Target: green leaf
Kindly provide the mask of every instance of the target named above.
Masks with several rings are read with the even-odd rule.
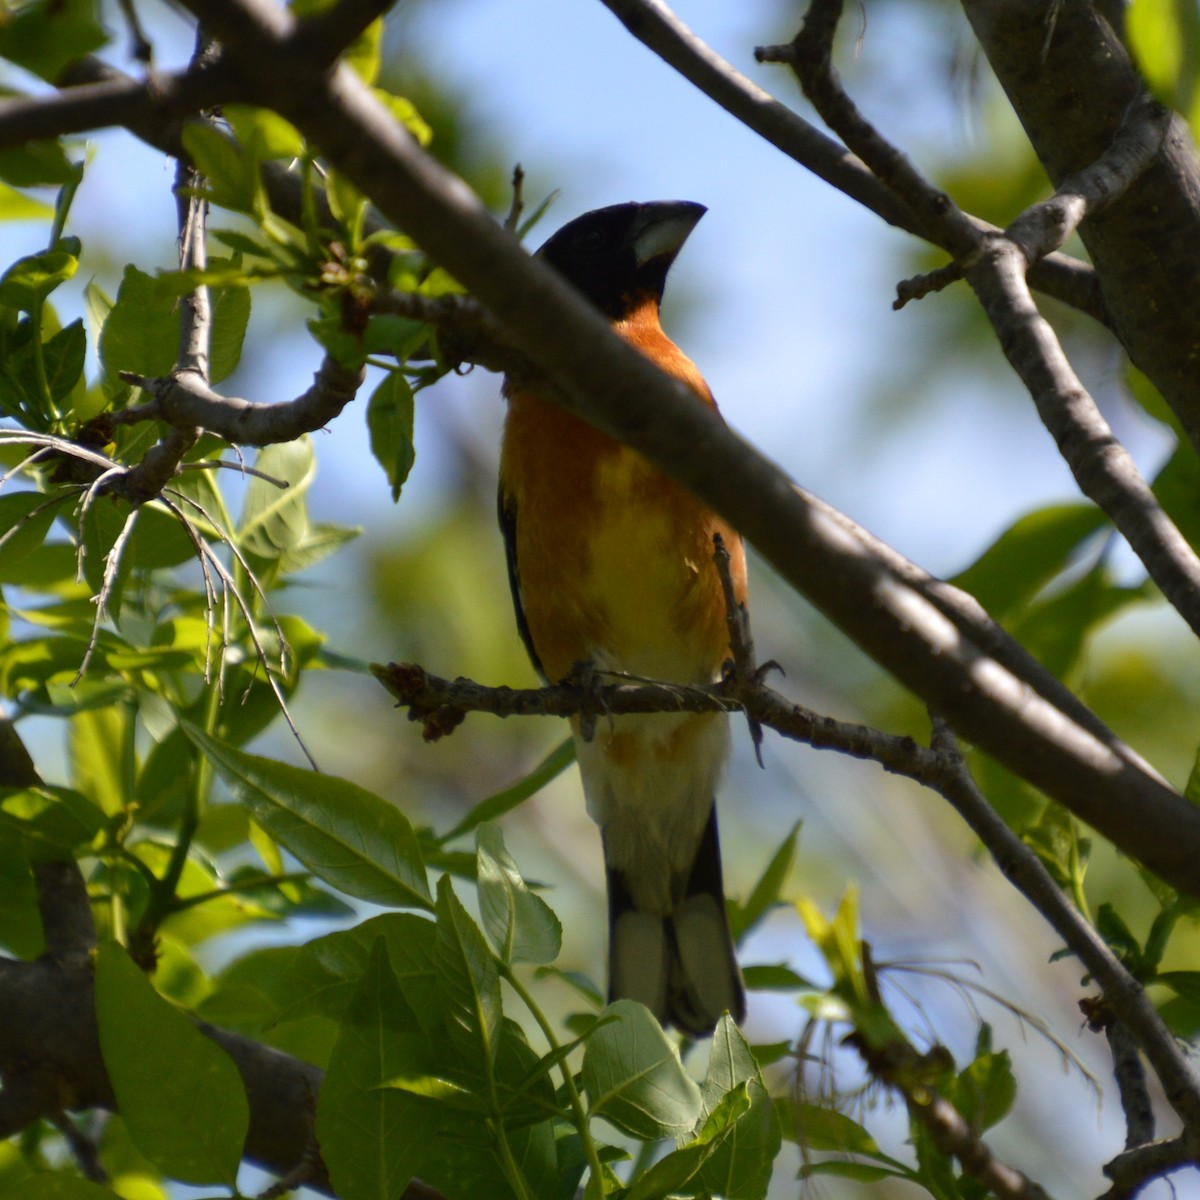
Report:
[[[372,453],[384,470],[391,488],[393,502],[397,501],[415,460],[414,437],[414,399],[412,389],[405,377],[397,371],[390,371],[371,395],[366,412]]]
[[[560,743],[526,776],[512,785],[480,801],[448,832],[436,840],[443,845],[475,829],[482,823],[495,820],[517,807],[539,791],[571,765],[575,758],[574,740],[568,737]]]
[[[249,1109],[240,1075],[228,1055],[158,993],[121,947],[105,942],[96,953],[96,1012],[101,1048],[120,1111],[138,1148],[164,1173],[185,1182],[232,1184],[237,1175],[249,1122]]]
[[[706,1078],[702,1089],[706,1127],[736,1095],[742,1100],[728,1134],[706,1159],[699,1173],[699,1180],[707,1192],[734,1200],[764,1200],[769,1185],[774,1161],[781,1147],[782,1137],[779,1119],[752,1051],[731,1017],[727,1014],[721,1018],[714,1032]]]
[[[335,1189],[342,1200],[396,1200],[420,1167],[427,1145],[436,1137],[440,1116],[437,1106],[402,1090],[381,1086],[389,1078],[433,1070],[427,1044],[391,970],[386,945],[381,937],[374,943],[368,964],[344,1018],[317,1101],[316,1134]]]
[[[874,1138],[862,1125],[835,1109],[812,1103],[776,1098],[774,1104],[780,1119],[781,1130],[788,1140],[813,1151],[853,1154],[886,1159]]]
[[[983,1132],[1000,1122],[1010,1111],[1016,1098],[1017,1086],[1008,1051],[981,1054],[960,1073],[956,1081],[952,1102],[974,1131]]]
[[[51,337],[43,346],[43,357],[48,385],[53,401],[58,404],[65,399],[82,379],[88,342],[81,318],[66,326]]]
[[[127,264],[115,303],[105,320],[99,342],[99,352],[110,386],[123,387],[117,378],[118,371],[130,371],[149,378],[166,376],[176,365],[180,322],[172,287]]]
[[[73,782],[78,789],[93,800],[105,813],[112,815],[121,812],[134,798],[126,788],[125,761],[129,716],[124,706],[113,705],[84,711],[71,718],[69,730],[70,758]]]
[[[78,266],[78,257],[66,250],[56,249],[18,259],[0,278],[0,303],[24,312],[33,312],[55,289],[74,275]]]
[[[306,436],[293,441],[269,446],[260,451],[255,460],[256,469],[273,478],[285,481],[288,486],[281,488],[265,479],[251,477],[247,485],[237,535],[240,547],[257,557],[269,561],[278,560],[305,540],[309,528],[306,494],[316,476],[316,461],[311,439]]]
[[[35,861],[59,860],[70,856],[68,852],[93,840],[105,824],[105,814],[85,797],[70,789],[51,786],[42,786],[25,789],[0,789],[0,823],[27,839],[28,852]]]
[[[20,1195],[23,1200],[120,1200],[117,1193],[96,1183],[62,1174],[44,1173],[25,1179],[20,1183]]]
[[[213,289],[210,355],[210,382],[215,385],[227,378],[240,363],[246,330],[251,311],[251,297],[248,287],[230,285]]]
[[[433,132],[430,126],[421,116],[412,101],[377,88],[372,88],[372,93],[388,110],[394,119],[406,129],[422,147],[428,146],[432,140]]]
[[[36,0],[9,8],[0,24],[0,57],[28,70],[53,84],[64,67],[75,60],[102,47],[109,40],[97,17],[97,0]]]
[[[304,157],[305,145],[302,135],[286,120],[268,109],[237,104],[223,106],[222,112],[232,127],[240,143],[258,160],[271,159],[291,159]]]
[[[972,593],[995,619],[1003,620],[1026,603],[1065,567],[1070,557],[1085,539],[1104,525],[1107,519],[1102,511],[1092,504],[1050,505],[1019,518],[970,566],[949,582]]]
[[[392,970],[405,999],[426,1032],[441,1027],[443,1008],[437,984],[436,929],[434,922],[410,913],[385,913],[351,928],[315,939],[300,948],[287,973],[282,994],[286,1002],[279,1016],[280,1023],[317,1013],[340,1020],[365,970],[373,947],[382,938],[386,946]]]
[[[1194,96],[1195,49],[1196,20],[1194,15],[1188,20],[1188,5],[1174,0],[1132,0],[1123,15],[1125,38],[1139,68],[1154,94],[1164,103],[1186,113]]]
[[[60,507],[53,497],[34,491],[22,491],[0,495],[0,582],[23,582],[22,568],[30,554],[43,542]]]
[[[0,151],[0,180],[15,187],[60,186],[77,181],[82,175],[82,167],[70,161],[60,141],[50,139],[26,143]],[[39,208],[46,209],[47,215],[53,215],[53,209],[38,204]]]
[[[773,908],[782,903],[781,892],[786,882],[794,860],[796,846],[802,822],[797,821],[775,852],[744,903],[733,906],[730,915],[730,928],[736,944],[740,945],[745,938]]]
[[[743,981],[747,990],[758,991],[782,991],[786,992],[815,989],[817,985],[797,973],[789,965],[781,964],[756,964],[743,968]]]
[[[502,1010],[498,967],[483,935],[457,898],[448,877],[443,876],[438,880],[436,909],[437,923],[437,963],[446,1003],[444,1019],[451,1040],[465,1061],[476,1063],[494,1062]]]
[[[484,928],[494,948],[505,963],[520,961],[539,963],[553,963],[561,949],[562,929],[559,919],[545,902],[527,888],[516,864],[506,850],[500,828],[494,824],[484,824],[477,829],[477,884],[480,912]]]
[[[352,896],[385,906],[432,908],[431,898],[417,840],[409,823],[396,807],[349,781],[245,753],[209,737],[188,724],[183,730],[211,761],[256,821],[275,839],[321,879]]]
[[[200,123],[189,123],[184,126],[182,136],[184,146],[195,165],[205,178],[212,202],[225,208],[254,215],[261,214],[265,209],[258,166],[253,154],[241,148],[228,136],[218,129]]]
[[[54,209],[29,195],[5,184],[0,184],[0,221],[44,221],[53,217]],[[0,161],[4,154],[0,153]]]
[[[1030,650],[1049,670],[1060,677],[1065,677],[1080,660],[1089,637],[1098,627],[1131,604],[1147,601],[1158,594],[1151,582],[1132,587],[1114,584],[1106,565],[1101,563],[1067,586],[1033,603],[1011,626],[1014,637]]]
[[[921,1182],[916,1173],[901,1167],[896,1168],[879,1166],[864,1163],[834,1160],[804,1163],[797,1172],[797,1178],[804,1180],[820,1176],[827,1176],[850,1179],[862,1183],[877,1183],[890,1178],[900,1178]]]
[[[586,1045],[581,1076],[589,1098],[591,1115],[604,1117],[626,1133],[641,1139],[687,1136],[703,1113],[703,1100],[700,1089],[684,1070],[676,1047],[666,1037],[657,1021],[644,1006],[630,1000],[619,1000],[605,1008],[603,1016],[614,1016],[618,1020],[600,1026]]]

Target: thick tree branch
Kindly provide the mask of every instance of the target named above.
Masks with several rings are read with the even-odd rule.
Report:
[[[1104,1174],[1114,1181],[1112,1186],[1098,1200],[1130,1200],[1154,1180],[1186,1166],[1195,1165],[1195,1155],[1183,1137],[1153,1142],[1127,1151],[1104,1166]]]
[[[113,126],[125,126],[132,129],[174,123],[202,109],[237,98],[231,74],[221,61],[178,72],[158,72],[143,82],[122,75],[44,95],[0,100],[0,148],[16,147],[28,142]]]

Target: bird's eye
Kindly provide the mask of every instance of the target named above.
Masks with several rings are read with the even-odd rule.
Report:
[[[601,229],[593,227],[579,232],[575,239],[576,248],[585,251],[593,251],[601,247],[606,240],[606,233]]]

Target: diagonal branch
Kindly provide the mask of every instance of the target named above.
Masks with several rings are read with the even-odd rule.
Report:
[[[1067,182],[1061,194],[1016,221],[1017,233],[1033,239],[1028,249],[1009,234],[981,233],[946,194],[926,180],[914,165],[869,123],[843,89],[830,57],[842,6],[841,0],[813,0],[802,28],[791,44],[759,55],[790,64],[818,112],[881,180],[909,205],[931,235],[951,250],[993,325],[1004,354],[1025,385],[1081,490],[1104,511],[1134,550],[1165,597],[1200,636],[1200,560],[1166,513],[1072,368],[1051,326],[1040,314],[1025,282],[1029,259],[1090,212],[1100,210],[1134,182],[1162,141],[1163,119],[1158,105],[1134,105],[1109,153]]]
[[[629,32],[716,103],[793,160],[888,222],[918,236],[929,237],[944,249],[950,248],[924,229],[911,208],[849,152],[740,73],[695,34],[660,0],[601,0]],[[1109,320],[1096,276],[1090,265],[1057,253],[1040,262],[1031,273],[1031,282],[1041,291],[1107,324]],[[994,231],[994,227],[978,218],[969,218],[980,231]]]

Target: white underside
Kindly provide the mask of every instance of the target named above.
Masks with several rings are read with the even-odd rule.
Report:
[[[687,754],[668,756],[663,753],[681,723],[696,718],[685,714],[650,714],[598,719],[592,742],[577,741],[577,753],[589,815],[602,828],[607,864],[623,873],[634,906],[644,912],[668,916],[691,867],[710,812],[730,742],[728,719],[722,715],[711,721],[689,745]],[[614,733],[635,736],[636,752],[618,764],[607,749]]]

